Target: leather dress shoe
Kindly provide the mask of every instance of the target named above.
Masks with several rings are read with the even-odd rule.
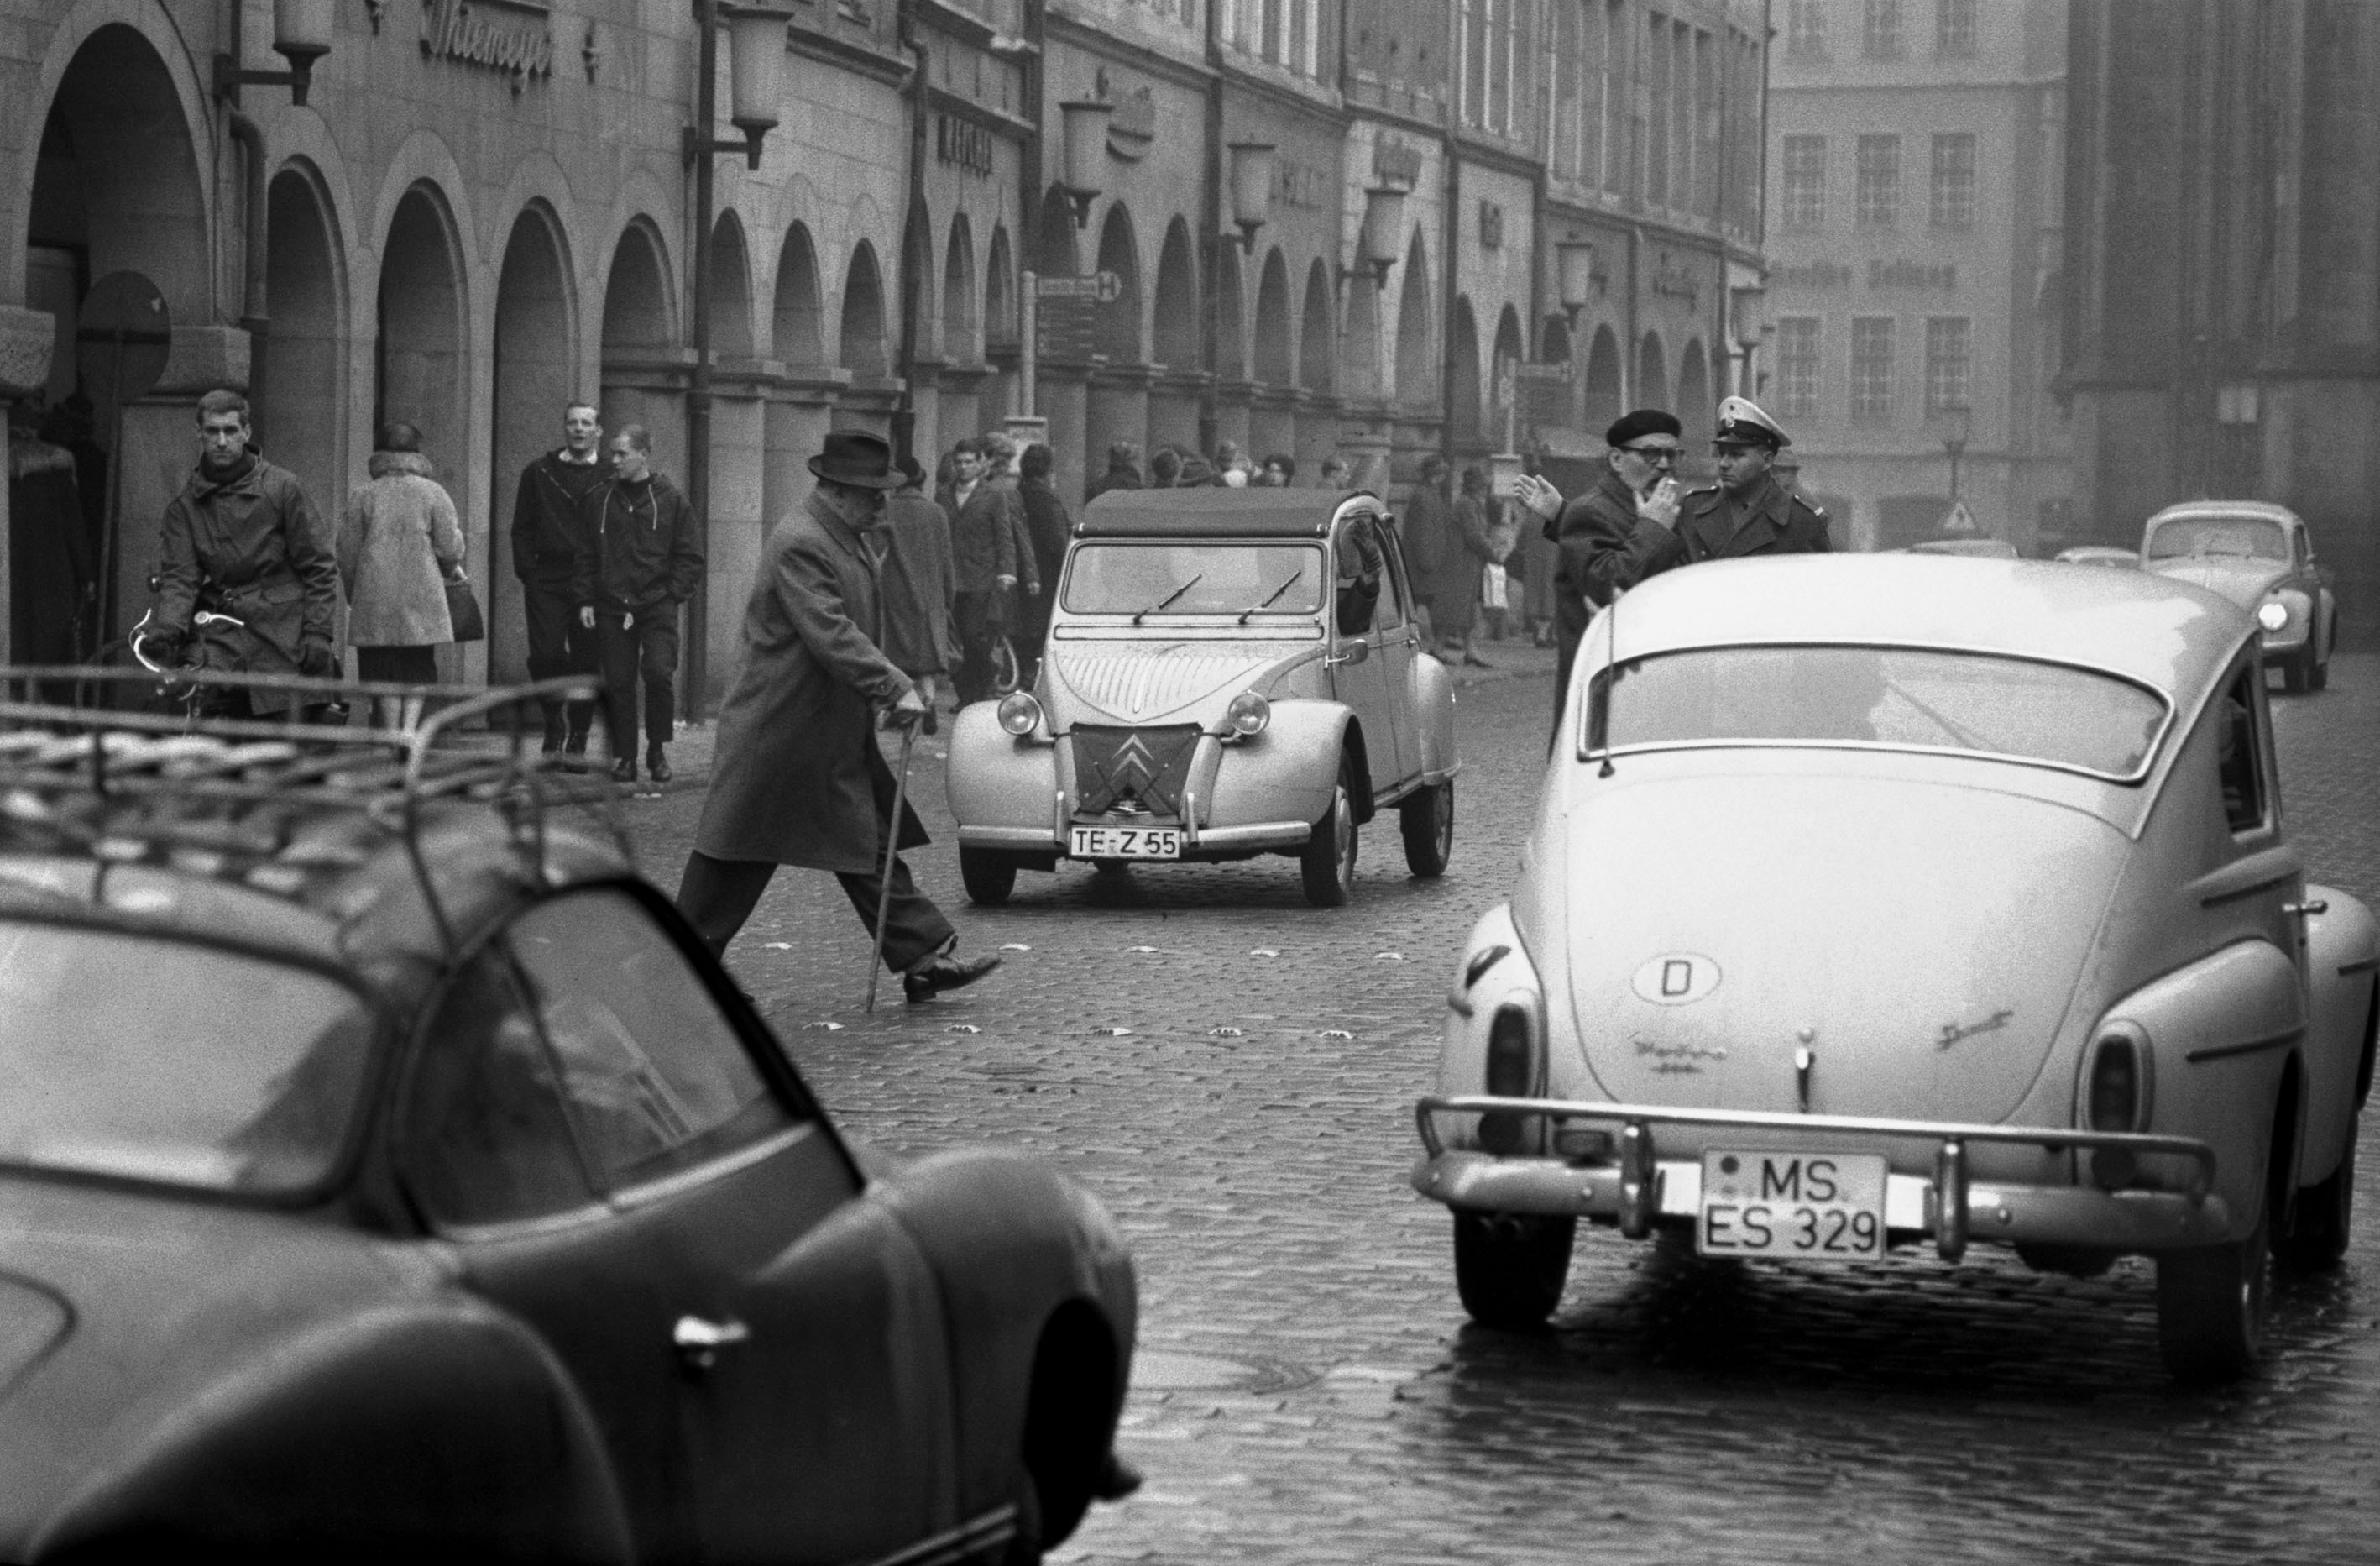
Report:
[[[671,780],[674,773],[663,750],[657,746],[649,750],[646,764],[647,774],[655,783],[665,783]]]
[[[637,779],[637,765],[633,758],[624,757],[614,761],[611,771],[612,781],[621,783],[634,783]]]
[[[974,982],[1001,965],[1002,959],[995,955],[961,959],[947,955],[937,958],[926,967],[909,971],[902,976],[905,999],[913,1002],[927,1000],[940,991],[962,988]]]

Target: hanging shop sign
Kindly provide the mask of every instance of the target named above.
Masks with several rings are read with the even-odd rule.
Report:
[[[504,72],[511,77],[513,91],[519,93],[530,79],[552,76],[554,47],[549,18],[542,7],[523,4],[516,0],[423,0],[424,18],[420,45],[423,55]]]
[[[994,172],[994,136],[986,127],[942,113],[936,116],[935,144],[938,161],[978,177],[990,177]]]
[[[1158,115],[1151,87],[1145,85],[1123,91],[1112,82],[1105,67],[1096,72],[1093,97],[1115,104],[1107,127],[1106,144],[1110,154],[1126,162],[1138,162],[1148,154],[1157,137]]]

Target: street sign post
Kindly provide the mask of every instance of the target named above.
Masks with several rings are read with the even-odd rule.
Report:
[[[1083,276],[1038,276],[1035,285],[1038,330],[1036,346],[1038,358],[1080,361],[1091,358],[1098,350],[1103,319],[1122,299],[1122,279],[1111,270]]]

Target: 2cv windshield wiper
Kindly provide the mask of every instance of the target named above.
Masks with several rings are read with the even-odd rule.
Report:
[[[1242,612],[1237,618],[1236,624],[1245,625],[1254,613],[1269,608],[1293,586],[1302,578],[1304,568],[1302,564],[1285,580],[1262,601]]]
[[[1131,623],[1135,625],[1140,624],[1146,615],[1164,610],[1172,605],[1203,579],[1204,572],[1194,576],[1158,602],[1134,613]]]

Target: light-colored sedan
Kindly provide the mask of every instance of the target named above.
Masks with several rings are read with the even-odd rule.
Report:
[[[1067,554],[1036,686],[962,710],[952,735],[948,776],[965,885],[976,903],[1005,901],[1020,868],[1049,871],[1065,857],[1101,863],[1221,861],[1277,853],[1299,858],[1306,898],[1319,906],[1344,904],[1354,881],[1360,828],[1382,811],[1396,811],[1408,868],[1417,877],[1441,874],[1451,856],[1457,755],[1450,672],[1424,649],[1398,541],[1384,504],[1369,493],[1214,489],[1109,492],[1086,508]]]
[[[2307,524],[2288,507],[2252,501],[2201,500],[2170,506],[2154,515],[2145,525],[2141,553],[2141,568],[2214,590],[2256,618],[2267,663],[2283,671],[2285,688],[2293,693],[2325,689],[2336,635],[2337,606],[2325,569],[2316,564]]]
[[[2232,1376],[2256,1359],[2269,1265],[2327,1267],[2347,1246],[2358,1120],[2372,1074],[2380,932],[2361,903],[2308,880],[2285,826],[2255,623],[2216,595],[2154,575],[2023,563],[1847,555],[1706,564],[1653,578],[1592,625],[1513,896],[1480,919],[1453,971],[1437,1093],[1422,1101],[1416,1188],[1454,1209],[1456,1281],[1471,1315],[1490,1325],[1535,1324],[1558,1304],[1578,1217],[1637,1238],[1675,1226],[1706,1256],[1813,1262],[1868,1260],[1921,1239],[1955,1263],[1973,1243],[2009,1244],[2034,1268],[2089,1275],[2129,1252],[2155,1257],[2159,1332],[2169,1367],[2188,1378]]]

